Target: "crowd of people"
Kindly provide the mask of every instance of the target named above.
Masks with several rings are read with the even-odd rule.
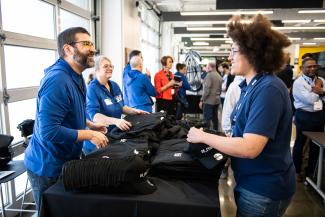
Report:
[[[312,57],[307,57],[302,60],[301,76],[293,83],[292,69],[289,65],[288,58],[283,49],[291,44],[287,36],[273,29],[270,21],[262,15],[256,15],[251,22],[241,22],[241,17],[233,16],[228,25],[228,35],[233,41],[228,61],[217,65],[211,62],[205,67],[207,74],[202,81],[203,90],[199,105],[203,112],[203,119],[208,127],[225,133],[226,137],[208,133],[196,128],[191,128],[187,136],[187,141],[191,143],[204,143],[230,156],[236,184],[234,191],[237,208],[237,216],[282,216],[289,205],[295,191],[296,179],[301,179],[302,150],[306,140],[301,131],[324,131],[324,114],[323,110],[324,80],[316,75],[317,63]],[[58,179],[63,164],[67,161],[80,158],[82,151],[87,154],[95,149],[107,146],[109,142],[105,134],[115,126],[124,131],[130,130],[131,123],[121,119],[122,115],[146,114],[163,110],[170,115],[175,115],[176,119],[182,119],[189,105],[186,94],[191,88],[186,76],[187,71],[185,63],[176,63],[176,74],[172,72],[174,59],[170,56],[162,56],[161,61],[162,69],[154,74],[153,84],[151,80],[151,73],[147,70],[143,74],[143,57],[141,51],[135,50],[130,53],[128,63],[123,72],[123,89],[111,79],[114,68],[112,61],[104,56],[95,57],[95,49],[89,33],[80,26],[63,31],[58,37],[58,51],[61,57],[45,71],[37,97],[37,107],[33,137],[25,153],[25,163],[37,206],[40,207],[42,193]],[[305,174],[310,176],[315,169],[318,152],[317,146],[311,143],[309,153],[309,163]],[[298,130],[292,157],[290,146],[293,113],[292,98],[295,109],[295,123]],[[94,67],[93,79],[86,86],[82,73],[85,69]],[[218,112],[222,106],[222,119],[219,127]],[[275,72],[280,72],[278,78]]]

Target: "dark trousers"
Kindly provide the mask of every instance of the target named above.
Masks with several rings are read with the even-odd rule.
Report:
[[[159,111],[164,110],[169,115],[175,115],[175,109],[174,102],[173,100],[169,100],[157,98],[156,101],[156,112],[161,112]]]
[[[210,122],[212,121],[213,125],[213,129],[217,131],[218,131],[218,110],[219,104],[213,105],[203,103],[203,115],[204,121],[206,124],[206,126],[209,130],[210,126]]]
[[[323,118],[324,114],[323,111],[317,112],[309,112],[298,109],[295,113],[296,137],[295,143],[293,149],[293,159],[296,170],[296,173],[300,173],[302,168],[301,169],[302,164],[303,154],[303,149],[306,142],[307,138],[302,132],[304,131],[323,132],[324,130],[324,123]],[[309,144],[308,165],[306,169],[306,176],[312,176],[315,170],[318,158],[319,151],[319,147],[310,140]]]

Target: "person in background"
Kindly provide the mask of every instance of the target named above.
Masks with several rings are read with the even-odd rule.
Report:
[[[177,63],[176,66],[176,70],[178,71],[174,74],[175,78],[177,75],[181,80],[179,81],[182,81],[182,85],[178,90],[177,88],[176,99],[176,119],[178,120],[182,119],[184,111],[184,110],[188,108],[188,102],[186,96],[186,90],[191,90],[191,88],[186,77],[187,71],[186,65],[181,63]]]
[[[187,141],[193,143],[204,143],[230,156],[236,184],[234,194],[237,207],[237,217],[250,217],[267,216],[278,217],[283,215],[290,203],[295,192],[295,170],[290,151],[290,143],[292,123],[292,114],[289,94],[284,84],[273,73],[279,70],[283,63],[283,49],[290,45],[290,41],[286,35],[272,29],[272,24],[265,16],[258,14],[249,22],[242,22],[240,16],[234,16],[228,24],[228,35],[233,41],[229,58],[232,72],[245,77],[244,81],[240,83],[241,95],[231,116],[232,126],[232,137],[223,137],[207,133],[194,127],[189,130]]]
[[[303,131],[324,132],[324,115],[322,97],[323,99],[325,91],[321,84],[324,82],[317,81],[322,79],[316,77],[316,71],[318,66],[313,58],[307,57],[302,60],[302,65],[301,70],[302,72],[301,76],[297,78],[293,84],[293,89],[294,105],[296,109],[295,114],[296,138],[293,150],[293,158],[296,170],[297,181],[301,182],[304,178],[302,173],[302,162],[303,148],[306,142],[307,138],[303,133]],[[311,141],[309,143],[309,152],[308,165],[304,174],[308,177],[312,177],[315,169],[318,158],[319,147]]]
[[[94,79],[94,75],[92,71],[91,74],[90,72],[87,78],[86,83],[88,86],[93,79]]]
[[[103,147],[108,144],[108,140],[105,134],[108,131],[104,125],[92,122],[86,119],[86,86],[81,73],[86,69],[94,66],[94,55],[96,51],[87,30],[81,27],[74,27],[65,30],[58,35],[58,40],[57,47],[60,58],[51,66],[45,70],[45,75],[41,82],[37,97],[37,107],[33,135],[25,152],[25,156],[24,160],[27,170],[28,177],[31,185],[37,209],[40,210],[41,197],[44,191],[56,182],[60,174],[63,164],[68,161],[80,158],[82,149],[83,141],[88,140],[98,147]],[[90,129],[86,130],[86,126]]]
[[[221,98],[221,102],[222,106],[223,106],[226,93],[230,84],[232,83],[234,79],[234,75],[231,75],[229,68],[229,64],[225,62],[224,62],[220,64],[218,68],[221,73],[223,74],[222,79],[223,79],[222,86],[222,91],[220,96]]]
[[[142,74],[143,66],[143,59],[139,56],[133,56],[130,61],[131,70],[127,74],[127,78],[128,82],[126,84],[126,90],[128,94],[129,107],[142,110],[148,112],[152,112],[153,101],[152,101],[151,97],[155,97],[157,95],[156,91],[154,87],[151,83],[150,79],[148,75]]]
[[[132,50],[129,55],[129,61],[127,65],[125,67],[123,71],[123,86],[124,100],[124,104],[128,106],[130,106],[129,103],[127,88],[127,83],[129,82],[129,78],[128,74],[131,69],[130,61],[133,56],[138,56],[143,59],[141,51],[137,50]],[[146,70],[146,74],[150,79],[151,74],[149,70],[147,68]]]
[[[292,88],[293,82],[293,73],[292,66],[290,64],[290,54],[287,52],[285,52],[284,60],[285,62],[281,69],[282,69],[281,71],[277,73],[277,76],[284,82],[288,89],[289,93],[290,93]]]
[[[162,110],[164,110],[169,115],[175,115],[175,108],[173,98],[175,88],[178,88],[182,86],[182,82],[177,82],[174,80],[174,76],[172,72],[171,71],[173,62],[173,58],[170,56],[163,56],[161,59],[161,63],[163,68],[158,72],[155,74],[154,81],[154,85],[157,92],[156,101],[156,111],[158,112]]]
[[[222,79],[218,72],[216,72],[216,67],[215,63],[208,63],[206,68],[207,72],[207,76],[204,78],[203,83],[203,91],[200,103],[199,102],[199,106],[203,111],[203,117],[207,128],[210,128],[210,122],[212,121],[213,125],[213,129],[218,132],[218,108],[220,104],[220,98],[222,82]]]
[[[244,77],[240,75],[236,75],[238,76],[235,76],[234,80],[230,85],[226,93],[223,107],[222,112],[222,119],[221,123],[222,129],[226,136],[231,137],[232,133],[231,124],[231,113],[233,112],[234,108],[240,97],[241,90],[239,86],[239,85],[244,79]],[[220,178],[225,180],[228,176],[228,168],[230,164],[230,159],[228,159],[222,172]],[[235,72],[231,71],[230,71],[231,74]]]
[[[108,127],[108,132],[110,132],[115,126],[124,131],[130,130],[131,123],[121,118],[122,114],[130,115],[141,114],[148,114],[148,112],[129,107],[124,105],[122,93],[117,83],[111,80],[114,67],[112,64],[111,60],[104,56],[98,56],[95,60],[95,72],[93,81],[89,85],[87,91],[87,113],[90,120],[97,123],[101,123]],[[88,154],[97,148],[95,145],[89,141],[84,141],[83,152],[86,154]]]

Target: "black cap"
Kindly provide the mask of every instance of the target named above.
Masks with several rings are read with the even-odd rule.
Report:
[[[212,169],[218,165],[226,160],[226,156],[222,153],[215,149],[207,145],[200,143],[189,143],[189,146],[187,152],[195,159],[199,160],[202,165],[208,169]]]

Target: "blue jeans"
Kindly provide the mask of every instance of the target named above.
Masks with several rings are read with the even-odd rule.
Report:
[[[206,126],[209,130],[210,126],[210,122],[212,121],[213,125],[213,129],[216,131],[218,131],[218,110],[219,104],[214,105],[206,104],[204,102],[203,107],[203,115],[204,121],[206,124]]]
[[[240,187],[236,187],[234,194],[235,194],[235,198],[237,209],[236,217],[281,217],[285,212],[290,203],[292,198],[287,199],[283,200],[279,200],[275,201],[269,198],[249,191],[245,189]]]
[[[36,175],[36,174],[29,170],[27,170],[28,179],[29,179],[32,189],[32,191],[36,205],[37,210],[39,211],[41,206],[41,200],[43,192],[49,188],[51,186],[56,183],[57,179],[58,178],[52,178],[40,176]]]

